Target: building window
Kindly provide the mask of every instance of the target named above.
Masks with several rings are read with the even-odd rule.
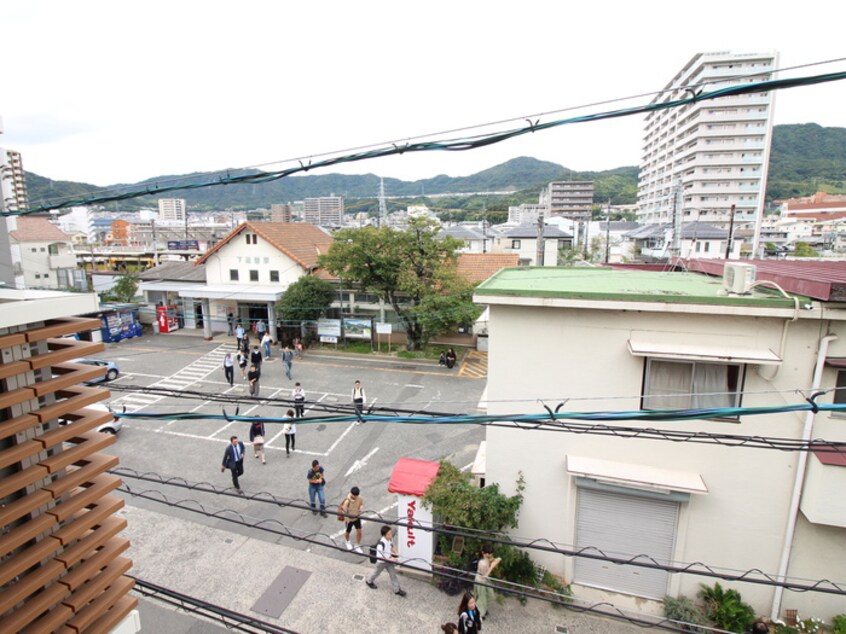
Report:
[[[31,250],[33,253],[37,253],[37,248],[31,248]]]
[[[257,270],[250,270],[249,274],[250,276],[250,281],[253,282],[258,282],[259,278],[259,274]]]
[[[253,234],[245,234],[246,236],[246,243],[249,244],[253,244],[253,245],[257,244],[257,235]]]
[[[520,249],[521,247],[521,240],[512,240],[511,247],[513,249]]]
[[[41,252],[45,252],[46,251],[45,247],[41,247],[40,250]]]
[[[48,247],[49,251],[49,255],[58,255],[58,245],[56,244],[52,244]]]
[[[275,270],[271,270],[270,273],[270,282],[279,282],[279,271]]]
[[[237,269],[230,269],[229,274],[230,281],[238,281],[239,279],[239,273]]]
[[[677,409],[739,407],[741,403],[741,391],[744,365],[736,364],[725,364],[696,361],[670,361],[650,358],[646,360],[642,405],[642,409]]]
[[[833,403],[838,404],[842,404],[846,403],[846,370],[840,370],[837,372],[836,389],[833,398]],[[832,415],[842,417],[846,416],[846,412],[833,412]]]

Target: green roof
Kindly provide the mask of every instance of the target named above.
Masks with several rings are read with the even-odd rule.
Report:
[[[475,296],[509,296],[572,299],[727,305],[787,308],[794,308],[794,302],[772,289],[756,288],[748,295],[726,295],[720,278],[685,272],[668,272],[633,270],[617,270],[605,267],[585,268],[522,267],[502,269],[475,289]]]

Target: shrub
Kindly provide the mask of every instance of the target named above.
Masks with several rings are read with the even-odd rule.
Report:
[[[752,607],[742,601],[741,595],[734,589],[724,590],[718,582],[712,588],[702,583],[699,596],[705,603],[705,614],[709,621],[716,627],[738,633],[747,632],[756,617]]]
[[[669,619],[679,622],[683,630],[694,632],[703,632],[701,628],[695,627],[695,625],[702,625],[706,624],[707,620],[702,609],[698,606],[688,597],[682,595],[677,598],[669,596],[665,596],[662,602],[664,611],[664,616]]]
[[[839,614],[832,618],[832,623],[830,628],[833,634],[846,634],[846,614]]]

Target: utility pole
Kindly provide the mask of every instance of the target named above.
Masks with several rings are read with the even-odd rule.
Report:
[[[187,200],[183,211],[184,215],[184,239],[187,241],[189,237],[188,222],[188,217]]]
[[[733,231],[735,215],[736,207],[733,203],[730,210],[730,221],[727,242],[726,250],[725,255],[725,259],[729,259],[731,251],[733,236]]]
[[[609,198],[607,205],[606,224],[606,233],[605,256],[605,263],[608,264],[610,259],[610,224],[611,220],[610,216],[611,210],[611,202]]]
[[[153,263],[154,267],[158,266],[159,262],[158,254],[157,241],[156,228],[155,219],[151,219],[152,238],[153,256]]]
[[[537,237],[536,266],[544,266],[544,257],[545,249],[543,232],[544,234],[544,220],[543,211],[539,210],[538,214]]]

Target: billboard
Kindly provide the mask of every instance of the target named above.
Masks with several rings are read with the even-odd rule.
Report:
[[[330,337],[339,338],[341,335],[341,320],[337,319],[321,319],[317,321],[318,335],[320,337]]]
[[[351,339],[357,339],[372,340],[372,324],[371,319],[358,319],[344,318],[344,333],[346,338]]]

